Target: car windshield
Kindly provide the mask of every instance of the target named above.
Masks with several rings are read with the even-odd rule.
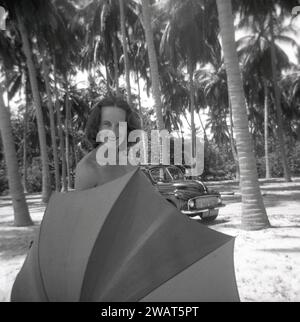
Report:
[[[171,176],[172,176],[173,180],[184,180],[185,178],[182,172],[179,168],[175,167],[168,167],[167,170]]]
[[[167,174],[164,168],[159,168],[159,167],[151,170],[150,173],[153,179],[156,183],[164,183],[168,182],[168,179],[171,179],[167,177]]]

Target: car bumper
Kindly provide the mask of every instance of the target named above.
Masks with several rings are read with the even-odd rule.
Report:
[[[222,208],[226,206],[223,204],[219,204],[221,205],[218,205],[214,207],[200,209],[192,210],[181,210],[182,213],[189,216],[196,216],[204,212],[207,212],[211,210],[217,210]]]

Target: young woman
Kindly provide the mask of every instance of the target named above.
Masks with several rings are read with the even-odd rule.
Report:
[[[103,100],[96,105],[92,111],[89,117],[86,128],[86,136],[93,149],[93,150],[84,157],[78,164],[76,168],[75,187],[76,190],[86,190],[106,183],[124,175],[134,169],[131,165],[122,166],[120,165],[115,166],[111,165],[100,166],[96,158],[97,150],[101,143],[98,143],[96,139],[98,134],[101,130],[109,130],[115,133],[117,146],[119,143],[119,122],[127,122],[127,134],[129,135],[131,131],[136,130],[141,128],[141,123],[139,117],[129,106],[124,100],[116,97],[110,97]]]

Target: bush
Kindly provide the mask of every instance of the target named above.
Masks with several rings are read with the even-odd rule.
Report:
[[[39,158],[34,158],[32,163],[31,167],[28,167],[27,172],[27,189],[29,193],[41,192],[42,190],[42,170]]]
[[[288,153],[288,162],[292,176],[299,176],[300,174],[300,142],[298,142],[294,147],[290,148],[289,152]],[[276,151],[269,154],[271,172],[271,176],[275,178],[280,178],[284,176],[284,172],[281,158],[281,154],[278,148]],[[261,178],[265,178],[266,172],[265,161],[265,157],[263,156],[264,157],[257,158],[257,162],[259,177]]]
[[[291,169],[292,174],[295,176],[300,176],[300,142],[297,142],[293,150],[293,152],[290,156],[289,154],[289,162]]]

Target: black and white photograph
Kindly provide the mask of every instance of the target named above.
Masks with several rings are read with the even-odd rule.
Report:
[[[0,0],[0,302],[94,302],[105,306],[97,314],[98,318],[124,318],[128,320],[145,317],[200,318],[198,302],[300,302],[300,0]]]

